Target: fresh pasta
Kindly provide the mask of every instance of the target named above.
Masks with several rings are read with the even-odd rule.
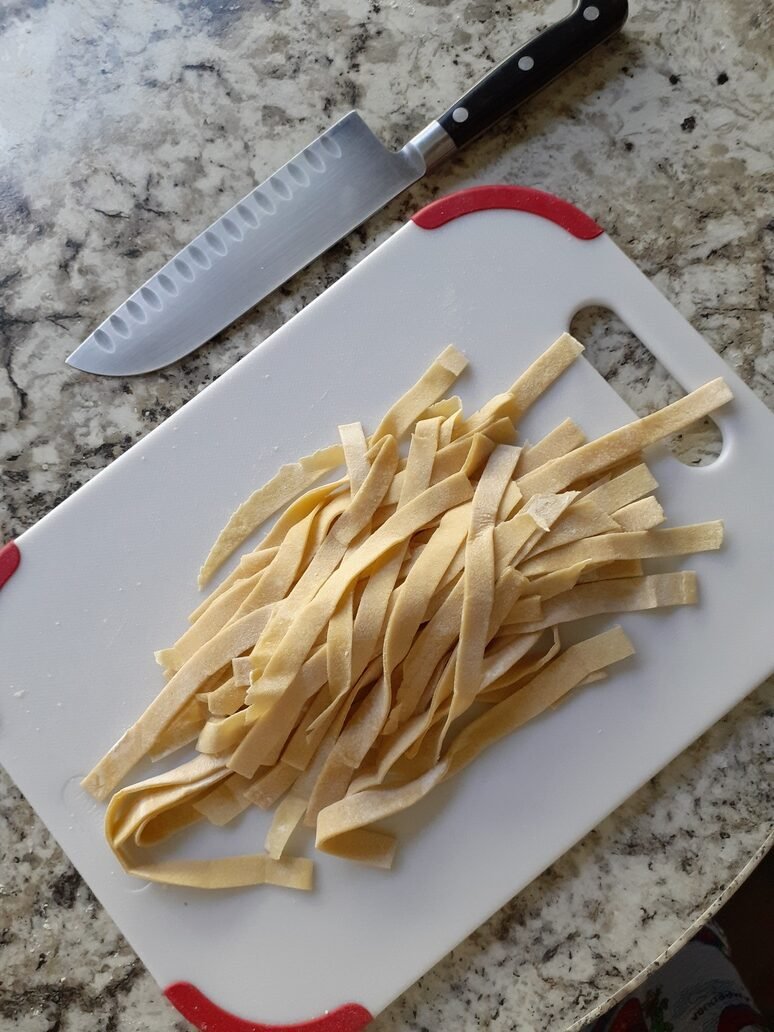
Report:
[[[666,408],[590,442],[569,418],[534,445],[519,440],[519,419],[582,353],[581,345],[565,333],[506,390],[466,417],[459,397],[447,395],[468,364],[456,347],[447,347],[368,435],[358,422],[339,427],[340,442],[284,467],[238,508],[214,543],[199,575],[202,586],[269,516],[280,516],[259,546],[248,552],[191,615],[189,629],[156,655],[166,678],[158,694],[83,781],[95,799],[106,801],[105,837],[128,873],[152,881],[208,890],[268,884],[304,890],[313,888],[313,860],[287,853],[300,828],[313,828],[317,850],[348,860],[389,869],[399,844],[378,823],[414,804],[475,760],[482,751],[583,687],[601,680],[634,650],[623,629],[615,626],[563,648],[561,633],[566,624],[593,616],[694,604],[698,597],[697,576],[692,571],[648,572],[643,561],[720,549],[724,536],[720,521],[670,528],[641,450],[723,405],[732,395],[723,380],[714,380]],[[222,827],[253,807],[275,810],[262,851],[205,860],[156,858],[153,848],[202,821]],[[140,762],[179,754],[182,762],[165,773],[121,787]],[[344,475],[319,487],[315,483],[341,467]]]

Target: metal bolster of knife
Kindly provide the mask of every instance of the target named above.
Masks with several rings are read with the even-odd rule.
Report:
[[[435,167],[458,148],[450,136],[436,119],[426,126],[418,133],[402,148],[402,152],[408,152],[412,151],[419,154],[424,162],[427,172]]]

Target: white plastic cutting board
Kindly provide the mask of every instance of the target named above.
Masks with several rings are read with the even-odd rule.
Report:
[[[301,1022],[354,1000],[375,1014],[749,692],[774,666],[771,624],[774,576],[770,515],[774,501],[774,418],[605,235],[583,241],[548,219],[524,211],[484,209],[428,231],[411,222],[265,343],[20,538],[21,566],[0,593],[0,758],[160,984],[190,981],[217,1005],[243,1018],[270,1023]],[[663,456],[653,466],[671,523],[724,518],[728,540],[720,553],[692,557],[680,565],[700,574],[699,607],[620,618],[638,651],[606,681],[579,692],[566,704],[500,744],[459,777],[394,823],[402,844],[391,874],[319,855],[316,890],[307,895],[267,888],[208,894],[140,884],[124,875],[102,839],[103,808],[84,796],[78,781],[162,686],[152,652],[177,638],[198,598],[195,575],[215,535],[237,503],[281,464],[335,440],[336,424],[361,419],[367,430],[449,341],[461,346],[472,362],[459,387],[467,407],[507,387],[570,323],[576,310],[588,304],[603,304],[617,312],[687,390],[724,375],[736,397],[718,416],[725,446],[716,464],[691,469]],[[532,441],[570,415],[593,436],[632,419],[631,411],[583,359],[553,387],[525,422]],[[268,817],[255,811],[231,829],[206,829],[180,842],[189,856],[260,849]]]

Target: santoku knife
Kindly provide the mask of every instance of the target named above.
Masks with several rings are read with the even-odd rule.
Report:
[[[156,370],[195,350],[443,160],[484,131],[621,28],[628,14],[627,0],[578,0],[571,13],[509,56],[443,114],[417,134],[399,152],[388,151],[355,111],[350,112],[206,229],[133,294],[70,355],[66,362],[86,372],[108,375],[134,375]]]

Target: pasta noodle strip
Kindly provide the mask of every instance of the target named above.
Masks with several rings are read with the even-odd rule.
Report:
[[[586,437],[582,430],[570,419],[566,419],[542,439],[534,445],[526,445],[520,464],[520,475],[530,472],[551,460],[566,454],[586,442]]]
[[[583,352],[583,346],[568,333],[564,333],[518,378],[508,391],[495,397],[461,425],[462,433],[478,429],[494,418],[507,415],[515,424],[537,399],[575,360]]]
[[[529,577],[552,572],[583,561],[605,562],[614,560],[662,557],[691,554],[720,548],[723,540],[723,525],[721,520],[700,524],[671,528],[600,535],[594,538],[569,543],[551,551],[527,560],[520,569]]]
[[[338,428],[344,456],[350,487],[352,494],[359,490],[366,478],[369,468],[368,447],[361,423],[342,424]]]
[[[260,548],[242,557],[236,567],[188,617],[189,623],[193,624],[201,617],[218,598],[232,587],[239,581],[251,578],[260,573],[271,561],[276,553],[276,547],[266,547],[262,544]]]
[[[504,446],[493,453],[482,475],[473,498],[470,529],[467,537],[462,612],[453,694],[445,732],[455,719],[468,709],[479,689],[489,621],[492,613],[496,568],[494,537],[496,516],[502,497],[514,471],[521,450]]]
[[[578,479],[610,468],[669,435],[702,418],[728,402],[733,394],[722,379],[717,378],[662,409],[635,421],[550,462],[519,479],[519,486],[526,498],[537,492],[560,491]]]
[[[438,400],[454,383],[467,366],[467,358],[450,344],[431,365],[413,387],[390,408],[381,421],[371,438],[371,444],[375,443],[388,434],[400,439],[422,415],[428,407]]]
[[[280,859],[291,836],[303,817],[306,810],[306,800],[297,796],[289,795],[278,806],[265,840],[265,848],[268,855],[275,860]]]
[[[204,586],[227,558],[260,526],[281,508],[327,473],[341,464],[343,456],[341,446],[335,445],[318,451],[294,463],[283,466],[267,484],[253,493],[248,499],[239,506],[217,538],[199,573],[199,586]]]
[[[604,613],[630,612],[660,607],[695,604],[698,596],[695,573],[684,572],[657,574],[641,577],[620,579],[613,582],[600,582],[580,585],[563,595],[558,596],[545,605],[542,617],[533,623],[521,624],[519,631],[528,633],[573,620]]]
[[[586,495],[587,499],[594,502],[598,507],[609,514],[613,513],[656,490],[658,484],[646,464],[640,463],[597,486],[590,489]]]
[[[659,502],[652,496],[648,496],[625,506],[615,511],[614,516],[615,521],[623,531],[637,531],[650,530],[664,522],[666,517],[663,509]]]

